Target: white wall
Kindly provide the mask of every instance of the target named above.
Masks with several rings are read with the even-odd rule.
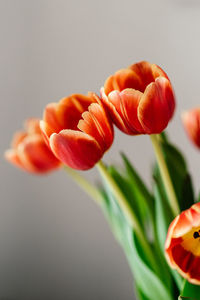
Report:
[[[176,115],[169,127],[170,138],[187,154],[190,169],[195,178],[196,191],[199,189],[200,154],[189,142],[184,134],[180,120],[180,111],[200,105],[200,2],[192,0],[103,0],[99,1],[91,0],[62,0],[0,0],[0,94],[1,108],[0,112],[1,156],[9,144],[14,131],[20,128],[24,119],[31,116],[41,117],[43,108],[47,104],[73,92],[85,93],[89,90],[98,91],[107,76],[116,70],[143,59],[161,65],[171,78],[177,97],[177,106]],[[113,238],[101,212],[74,184],[61,170],[47,177],[34,177],[21,172],[5,162],[2,157],[0,188],[1,194],[0,205],[0,297],[16,300],[54,300],[105,299],[125,300],[132,299],[132,278],[122,251]],[[154,157],[148,137],[129,137],[117,132],[114,145],[104,159],[108,162],[116,162],[120,164],[119,150],[125,151],[149,184],[150,182],[149,170]],[[99,178],[95,171],[90,171],[87,176]]]

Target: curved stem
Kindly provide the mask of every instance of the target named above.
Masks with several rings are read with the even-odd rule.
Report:
[[[87,180],[79,173],[73,169],[66,166],[64,166],[64,169],[68,174],[77,184],[79,186],[94,200],[95,200],[97,204],[100,204],[102,202],[102,198],[101,194],[97,188],[96,188]]]
[[[105,181],[109,186],[111,190],[111,191],[117,200],[119,205],[124,213],[131,226],[134,227],[135,231],[140,231],[140,227],[136,218],[135,215],[126,199],[116,183],[113,179],[108,172],[106,167],[102,161],[101,161],[96,165],[100,173],[105,180]]]
[[[164,185],[167,195],[168,201],[174,215],[175,216],[177,216],[180,212],[178,201],[175,193],[174,189],[169,173],[166,162],[164,158],[163,154],[159,140],[159,135],[155,135],[157,134],[150,136],[152,142],[156,157],[159,168]]]
[[[98,169],[98,170],[102,177],[109,186],[109,187],[111,191],[118,203],[126,218],[129,223],[129,224],[134,230],[147,257],[154,271],[159,272],[156,260],[149,244],[145,237],[140,225],[130,205],[126,198],[112,177],[108,172],[106,167],[102,161],[101,161],[96,165]]]

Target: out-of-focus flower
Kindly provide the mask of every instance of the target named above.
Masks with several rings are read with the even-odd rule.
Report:
[[[57,103],[50,103],[45,109],[43,119],[40,124],[41,129],[53,152],[60,161],[72,168],[82,170],[90,169],[99,161],[105,152],[111,145],[113,141],[113,127],[111,122],[97,95],[89,92],[87,96],[79,94],[74,94],[68,97],[62,99]]]
[[[169,228],[167,237],[165,245],[165,251],[167,259],[172,268],[176,269],[179,273],[191,283],[200,285],[200,202],[195,204],[189,209],[183,212],[174,219]]]
[[[101,90],[102,101],[107,108],[113,121],[119,129],[126,133],[131,135],[142,134],[153,134],[160,133],[165,129],[173,115],[175,107],[175,99],[171,84],[167,75],[159,66],[143,61],[142,62],[136,63],[125,69],[120,70],[106,80],[104,86]]]
[[[11,148],[5,152],[5,158],[10,162],[18,167],[22,168],[26,171],[33,173],[46,173],[50,171],[59,167],[61,163],[54,155],[45,142],[41,131],[39,125],[39,120],[34,118],[29,118],[25,123],[25,131],[20,131],[15,134],[12,141]]]
[[[187,111],[182,114],[182,121],[186,132],[192,142],[199,148],[200,148],[200,108],[196,108],[189,111]]]

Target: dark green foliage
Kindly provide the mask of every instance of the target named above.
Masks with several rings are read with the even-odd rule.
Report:
[[[112,193],[106,181],[101,188],[102,195],[104,200],[103,205],[103,209],[115,236],[123,248],[133,274],[136,292],[139,300],[170,300],[177,299],[183,285],[183,278],[175,271],[170,269],[165,259],[164,252],[164,245],[169,225],[174,218],[172,213],[162,179],[157,165],[154,166],[152,174],[152,193],[147,187],[130,162],[123,153],[122,157],[124,165],[122,171],[113,166],[108,167],[107,170],[114,180],[123,194],[141,226],[144,237],[149,244],[152,250],[158,265],[158,272],[154,271],[142,246],[134,231],[130,226],[127,221],[117,202],[117,200]],[[161,137],[162,149],[179,204],[181,211],[189,208],[194,202],[194,197],[192,184],[185,160],[179,150],[169,143],[166,135],[162,133]],[[186,283],[182,292],[183,296],[191,297],[200,300],[200,288]]]

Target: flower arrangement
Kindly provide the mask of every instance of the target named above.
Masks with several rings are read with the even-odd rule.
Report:
[[[124,251],[133,274],[135,289],[138,299],[147,300],[200,299],[200,201],[194,194],[191,179],[184,156],[170,141],[165,130],[174,113],[175,107],[175,97],[169,77],[159,66],[143,61],[120,70],[108,78],[100,91],[100,95],[90,92],[86,95],[74,94],[64,98],[58,102],[48,104],[44,110],[43,119],[29,118],[25,124],[25,130],[16,133],[13,139],[11,148],[5,152],[6,159],[18,167],[30,173],[43,174],[63,167],[81,188],[92,197],[102,209],[110,225],[112,231]],[[105,152],[111,147],[114,137],[114,126],[118,127],[123,133],[134,136],[144,134],[150,137],[155,152],[156,162],[152,170],[152,189],[147,188],[140,176],[128,159],[125,154],[121,154],[124,167],[122,171],[113,165],[105,165],[101,160]],[[182,122],[189,139],[200,149],[200,109],[194,109],[182,114]],[[96,186],[87,181],[85,177],[80,174],[78,170],[87,170],[96,166],[102,179],[101,185]]]

